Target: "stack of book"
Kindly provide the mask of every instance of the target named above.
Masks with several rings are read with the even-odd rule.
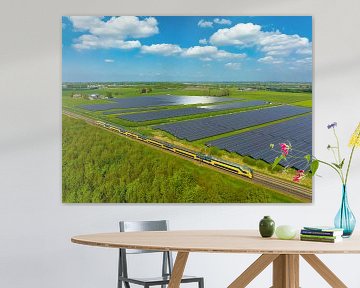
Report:
[[[300,235],[300,239],[303,241],[312,241],[321,242],[336,243],[340,241],[342,241],[343,229],[339,228],[329,227],[304,227],[301,231]]]

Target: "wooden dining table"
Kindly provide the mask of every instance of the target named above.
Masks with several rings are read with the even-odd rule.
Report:
[[[272,288],[299,288],[299,257],[304,258],[327,282],[332,287],[340,288],[347,287],[315,254],[360,254],[360,236],[356,235],[337,243],[306,242],[298,239],[288,240],[282,240],[274,238],[261,238],[257,230],[192,230],[190,231],[128,232],[103,233],[75,236],[71,239],[72,243],[101,247],[133,249],[167,251],[173,251],[177,254],[168,288],[179,288],[189,254],[194,252],[217,253],[261,254],[258,259],[254,262],[227,287],[230,288],[240,288],[245,287],[254,279],[268,266],[272,263],[273,267]]]

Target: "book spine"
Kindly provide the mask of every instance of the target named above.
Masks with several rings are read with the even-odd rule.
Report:
[[[341,236],[338,237],[334,236],[329,236],[313,235],[308,235],[300,234],[301,237],[306,238],[322,239],[334,239],[341,238]]]
[[[301,237],[301,239],[300,237],[301,241],[306,241],[321,242],[331,243],[335,243],[337,241],[334,239],[318,238]]]
[[[328,231],[323,231],[307,230],[303,230],[305,229],[301,230],[301,234],[306,235],[310,235],[327,236],[334,236],[334,232]]]

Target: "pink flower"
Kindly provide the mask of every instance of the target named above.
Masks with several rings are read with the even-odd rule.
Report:
[[[278,145],[280,145],[282,153],[283,156],[287,156],[289,152],[290,146],[285,143],[281,143]]]
[[[305,171],[303,170],[298,170],[293,178],[293,181],[297,183],[299,183],[305,176]]]

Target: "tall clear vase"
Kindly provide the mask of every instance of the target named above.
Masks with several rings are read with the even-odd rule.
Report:
[[[335,218],[334,223],[335,227],[337,228],[341,228],[344,230],[343,233],[343,237],[347,238],[351,236],[354,230],[356,224],[356,220],[354,215],[351,210],[348,203],[347,190],[347,189],[346,185],[343,185],[342,190],[342,197],[341,206]]]

